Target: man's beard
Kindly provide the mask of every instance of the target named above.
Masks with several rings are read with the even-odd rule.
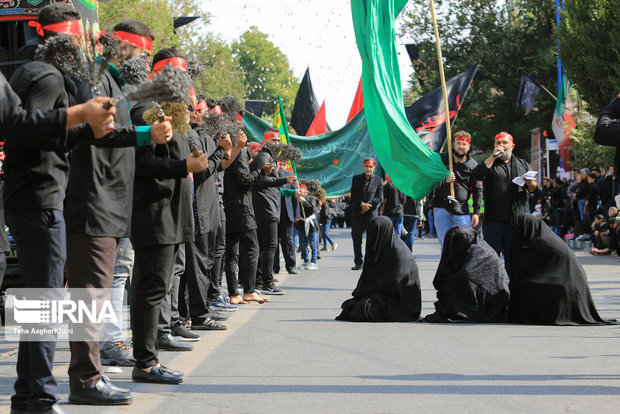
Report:
[[[456,150],[453,154],[455,158],[463,159],[467,157],[467,152],[462,153],[462,154],[457,151]]]
[[[509,160],[511,156],[512,152],[511,150],[506,150],[499,158],[500,160],[505,161]]]

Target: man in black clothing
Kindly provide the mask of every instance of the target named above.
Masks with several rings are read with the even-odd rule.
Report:
[[[78,142],[94,143],[92,130],[87,126],[81,126],[64,133],[59,132],[57,128],[50,128],[47,136],[34,132],[20,137],[10,137],[5,146],[7,157],[5,165],[5,205],[8,223],[16,242],[25,287],[62,288],[66,254],[66,239],[63,206],[69,173],[68,151]],[[15,386],[15,394],[12,398],[12,410],[18,412],[58,411],[55,394],[56,382],[52,374],[52,367],[55,350],[55,342],[24,342],[20,343],[17,367],[18,376]],[[20,67],[11,80],[11,85],[23,103],[25,109],[31,110],[38,109],[47,110],[65,108],[76,103],[77,84],[71,77],[51,65],[35,61]],[[61,33],[73,37],[76,44],[81,37],[80,14],[72,7],[62,4],[55,4],[42,8],[36,23],[41,41]],[[130,392],[116,387],[103,380],[97,390],[106,393],[109,398],[121,403],[131,402]],[[67,124],[70,119],[67,112]]]
[[[588,188],[585,200],[584,206],[584,210],[585,220],[583,224],[585,233],[592,234],[592,229],[591,227],[595,217],[598,206],[599,194],[598,186],[596,184],[596,180],[597,178],[595,173],[590,173],[587,178]]]
[[[386,177],[383,190],[384,196],[383,214],[391,220],[394,226],[396,233],[400,238],[402,231],[403,220],[404,214],[404,205],[406,201],[406,195],[399,190],[389,177]]]
[[[452,153],[453,159],[453,173],[433,190],[431,203],[434,208],[434,219],[438,240],[442,249],[445,235],[452,226],[478,227],[483,192],[481,183],[473,179],[472,173],[478,164],[469,154],[471,135],[465,131],[460,131],[455,134]],[[473,195],[473,214],[470,218],[468,200]],[[449,166],[448,153],[442,153],[441,157],[444,165]],[[454,183],[454,200],[449,199],[450,195],[450,183]]]
[[[614,160],[614,171],[617,173],[620,167],[620,92],[604,109],[597,122],[594,136],[594,140],[601,145],[617,147]],[[614,193],[611,198],[615,197]]]
[[[278,242],[278,223],[281,212],[281,195],[279,187],[285,184],[294,184],[298,181],[295,175],[283,176],[278,176],[278,168],[272,157],[270,146],[281,144],[279,130],[275,128],[268,128],[264,133],[262,150],[258,152],[250,166],[250,171],[261,171],[264,165],[273,165],[274,167],[270,174],[259,174],[252,187],[252,200],[257,224],[259,232],[261,273],[263,285],[262,294],[281,295],[285,293],[276,286],[273,280],[273,264]]]
[[[183,381],[181,372],[168,369],[159,363],[157,348],[157,335],[160,306],[168,291],[174,267],[174,260],[180,244],[194,240],[194,227],[191,203],[191,190],[188,174],[201,171],[208,167],[208,158],[202,153],[197,157],[190,153],[187,136],[176,132],[167,144],[144,146],[136,150],[136,170],[131,228],[131,241],[135,251],[135,263],[131,287],[131,310],[133,333],[134,355],[136,363],[131,376],[136,381],[178,384]],[[153,59],[154,64],[169,59],[175,62],[181,62],[182,56],[175,48],[160,50]],[[141,114],[132,114],[133,123],[139,122]]]
[[[509,269],[510,255],[510,241],[512,237],[512,227],[519,215],[526,212],[527,195],[525,187],[532,194],[537,188],[537,182],[533,180],[527,180],[526,184],[522,187],[512,182],[514,178],[521,176],[532,169],[527,162],[513,155],[512,151],[515,145],[512,136],[504,131],[496,135],[493,154],[475,168],[472,174],[474,180],[483,182],[483,187],[485,207],[485,217],[483,225],[483,234],[485,241],[499,254],[504,254],[507,269]]]
[[[296,256],[294,240],[294,229],[295,219],[301,217],[299,201],[296,197],[286,197],[282,194],[280,204],[281,202],[280,217],[278,227],[279,238],[286,269],[289,274],[297,274],[296,265]],[[279,255],[276,250],[274,258],[274,270],[279,270]],[[294,174],[281,168],[278,174],[282,177],[292,176]],[[289,184],[285,184],[282,188],[289,189],[295,189],[295,185]]]
[[[378,209],[383,199],[383,182],[380,177],[373,174],[376,164],[375,159],[367,158],[363,161],[364,173],[353,177],[351,191],[352,227],[351,233],[354,247],[354,266],[351,270],[360,270],[363,264],[362,243],[363,235],[370,220],[378,215]]]

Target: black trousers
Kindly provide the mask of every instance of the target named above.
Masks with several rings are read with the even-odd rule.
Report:
[[[214,247],[216,232],[214,231],[196,236],[195,241],[186,243],[186,265],[185,272],[182,278],[187,289],[181,290],[181,296],[185,298],[192,324],[201,324],[209,315],[209,302],[208,293],[211,282],[211,277],[213,269],[214,255]]]
[[[180,245],[156,245],[135,249],[135,258],[131,289],[131,311],[133,331],[134,358],[136,359],[136,367],[145,368],[156,365],[158,361],[157,341],[158,325],[161,305],[164,300],[169,289],[169,284],[173,274],[176,254]]]
[[[256,276],[258,261],[259,249],[256,229],[251,230],[237,231],[227,231],[226,238],[226,249],[225,253],[226,259],[226,272],[228,289],[230,297],[239,295],[237,288],[237,281],[234,275],[234,260],[238,254],[239,279],[242,283],[244,288],[244,293],[253,293],[255,290]]]
[[[294,223],[287,220],[281,219],[278,226],[279,240],[285,262],[286,270],[288,271],[296,269],[296,259],[294,241]],[[277,269],[279,269],[279,258],[277,254],[274,259],[278,264]],[[276,268],[275,263],[273,268]]]
[[[260,254],[261,272],[263,285],[266,289],[273,284],[273,268],[274,258],[278,244],[278,222],[276,218],[258,223],[258,229],[260,233]]]
[[[212,272],[213,278],[209,287],[209,291],[208,295],[209,299],[215,299],[221,293],[222,279],[222,267],[226,246],[226,219],[223,209],[220,212],[220,224],[216,231],[215,245],[213,250],[214,252],[214,262]]]
[[[113,285],[114,264],[116,259],[118,244],[118,239],[109,237],[93,237],[82,234],[67,234],[67,261],[66,265],[68,284],[70,288],[100,288],[111,289]],[[94,387],[104,374],[100,359],[99,346],[99,341],[70,341],[71,358],[68,372],[71,392],[77,392]],[[103,324],[74,325],[69,324],[76,334],[86,337],[100,338],[103,328]],[[110,294],[106,297],[95,297],[91,298],[101,301],[105,299],[110,299]]]
[[[49,209],[7,214],[7,223],[16,242],[19,263],[25,288],[39,288],[44,287],[63,288],[63,275],[66,258],[66,244],[65,223],[62,211]],[[57,402],[56,394],[57,383],[52,373],[56,342],[30,342],[20,341],[17,363],[17,379],[14,386],[15,393],[11,398],[11,405],[13,409],[25,411],[45,410]]]
[[[371,219],[377,216],[377,212],[373,211],[372,213],[367,213],[361,217],[357,217],[353,218],[352,223],[352,227],[351,234],[353,243],[354,253],[354,261],[355,265],[363,265],[363,260],[362,245],[363,235],[366,231],[367,225]]]
[[[173,271],[168,283],[167,292],[165,297],[160,306],[160,313],[158,327],[158,336],[160,336],[171,333],[173,327],[179,324],[181,316],[179,309],[179,301],[181,285],[181,279],[185,272],[186,260],[186,242],[178,245],[174,261]]]
[[[502,253],[504,255],[505,265],[509,278],[510,276],[510,266],[511,256],[510,252],[511,250],[512,228],[509,222],[485,220],[483,222],[482,232],[484,240],[494,249],[499,257]]]

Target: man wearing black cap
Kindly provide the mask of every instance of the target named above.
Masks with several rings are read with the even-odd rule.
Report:
[[[378,208],[383,199],[383,182],[380,177],[373,174],[377,162],[371,158],[367,158],[363,161],[364,173],[353,177],[351,191],[352,227],[351,235],[352,235],[354,251],[354,266],[351,270],[357,270],[361,269],[363,265],[362,242],[363,235],[370,220],[378,215]]]

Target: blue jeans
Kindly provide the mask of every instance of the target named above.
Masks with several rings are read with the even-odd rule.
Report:
[[[406,216],[403,219],[403,226],[407,233],[404,237],[400,236],[410,250],[412,250],[413,245],[415,237],[417,231],[417,227],[418,217]]]
[[[329,235],[330,225],[328,224],[321,224],[321,232],[323,240],[323,245],[326,249],[327,245],[327,242],[329,242],[331,246],[335,245],[333,240]]]
[[[126,284],[131,275],[133,269],[134,255],[134,250],[128,237],[119,239],[116,259],[114,266],[113,291],[111,299],[112,307],[117,319],[117,323],[108,322],[104,323],[102,340],[99,348],[104,349],[114,342],[124,341],[123,326],[123,303]]]
[[[428,211],[428,215],[427,219],[428,219],[429,230],[429,234],[432,235],[436,234],[435,221],[433,211],[433,209],[429,209]]]
[[[441,208],[434,208],[434,219],[437,232],[437,236],[442,250],[445,236],[449,229],[454,226],[458,226],[471,227],[471,217],[468,215],[458,215],[452,214],[445,209]]]
[[[402,232],[403,218],[404,217],[390,217],[391,222],[392,221],[396,234],[400,237]]]
[[[310,262],[316,264],[317,262],[317,245],[318,233],[312,229],[310,229],[307,236],[304,231],[298,232],[300,243],[301,252],[301,256],[305,264]],[[311,253],[310,260],[308,254],[308,246],[310,247]]]

